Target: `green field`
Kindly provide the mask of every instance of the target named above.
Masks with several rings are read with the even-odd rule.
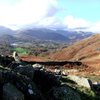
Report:
[[[19,55],[28,55],[28,51],[25,49],[20,47],[16,47],[15,49],[14,47],[12,51],[16,51]]]

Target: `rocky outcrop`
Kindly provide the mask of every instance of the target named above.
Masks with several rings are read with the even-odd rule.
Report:
[[[70,88],[66,85],[67,86],[63,86],[60,81],[53,73],[39,70],[35,69],[30,69],[33,70],[34,70],[34,74],[31,78],[30,74],[29,76],[26,70],[26,73],[22,73],[23,71],[23,70],[21,71],[17,69],[17,73],[14,69],[13,71],[9,69],[3,68],[3,66],[0,70],[0,83],[1,81],[0,85],[3,89],[4,90],[0,92],[3,94],[3,98],[0,97],[0,100],[70,100],[74,100],[71,96],[73,96],[74,93],[77,99],[77,96],[78,96],[78,99],[75,100],[81,100],[79,99],[81,97],[79,96],[76,91]],[[68,96],[67,98],[67,95],[71,95],[70,96],[70,99],[69,98]],[[23,67],[22,67],[23,69],[25,68]],[[62,96],[62,97],[59,96],[63,95]],[[28,66],[27,67],[28,69]],[[72,92],[69,92],[70,91]]]
[[[13,60],[9,57],[2,57],[4,59],[0,59],[0,64],[2,65],[0,68],[0,100],[81,100],[79,93],[76,90],[69,86],[61,83],[60,77],[59,79],[58,77],[59,75],[55,75],[57,74],[44,70],[40,70],[45,68],[43,67],[45,66],[38,64],[33,65],[20,61],[22,62],[17,62]],[[84,86],[90,88],[90,84],[89,84],[87,79],[78,77],[79,76],[68,76],[71,80],[75,81],[78,85]],[[4,61],[5,65],[4,67],[2,62],[1,64],[1,61]],[[6,62],[7,59],[7,64]],[[60,75],[62,77],[61,75],[63,74]]]

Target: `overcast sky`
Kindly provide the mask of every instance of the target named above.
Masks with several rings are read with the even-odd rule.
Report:
[[[42,27],[63,27],[63,26],[70,29],[81,29],[87,31],[100,32],[100,0],[0,0],[0,25],[6,26],[12,28],[12,29],[16,29],[23,26],[28,25],[30,25]]]

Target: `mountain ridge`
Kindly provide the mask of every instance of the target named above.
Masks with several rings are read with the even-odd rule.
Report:
[[[4,38],[4,40],[8,42],[7,40],[10,40],[10,42],[19,41],[17,40],[22,41],[31,42],[35,40],[46,41],[52,41],[63,42],[72,43],[76,41],[80,40],[89,36],[94,33],[89,32],[91,33],[85,32],[80,32],[72,31],[57,29],[56,30],[45,28],[36,28],[22,29],[14,31],[9,29],[10,28],[8,28],[1,26],[0,27],[0,38],[2,39]],[[4,36],[6,35],[10,35],[8,36]],[[7,37],[5,38],[3,37]]]
[[[6,34],[11,35],[15,32],[16,31],[14,31],[9,28],[2,26],[0,26],[0,35]]]

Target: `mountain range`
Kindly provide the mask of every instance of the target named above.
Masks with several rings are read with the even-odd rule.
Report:
[[[90,36],[94,33],[89,32],[73,31],[66,30],[62,29],[63,30],[59,29],[55,29],[41,28],[36,28],[22,29],[14,31],[8,28],[1,26],[0,27],[0,41],[4,41],[6,42],[13,43],[19,41],[24,42],[22,41],[31,42],[36,40],[45,41],[49,41],[64,42],[71,43],[85,38]]]

